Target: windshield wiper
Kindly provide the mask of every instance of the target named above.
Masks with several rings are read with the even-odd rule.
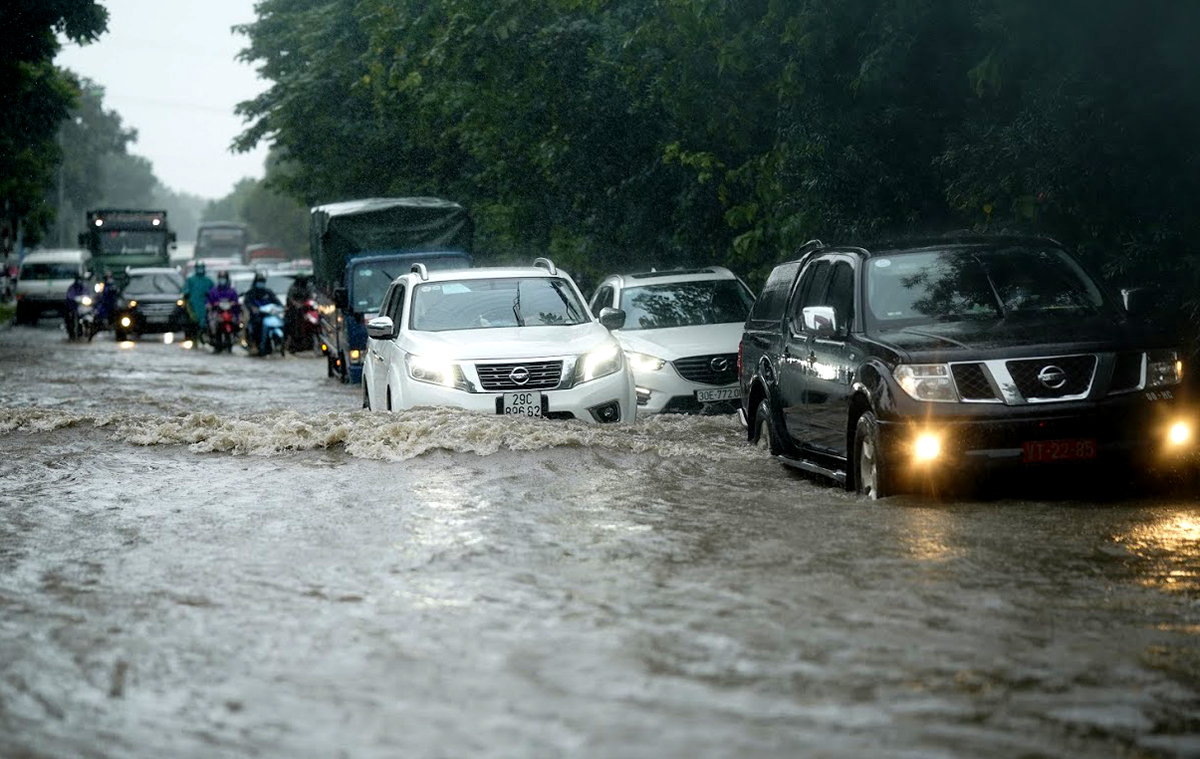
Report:
[[[552,281],[551,284],[553,290],[563,303],[567,313],[574,321],[571,323],[576,324],[582,321],[581,315],[576,308],[565,295],[560,284]]]
[[[512,309],[518,326],[521,327],[526,326],[520,312],[521,297],[520,294],[520,280],[517,280],[516,285],[516,296],[514,299]]]

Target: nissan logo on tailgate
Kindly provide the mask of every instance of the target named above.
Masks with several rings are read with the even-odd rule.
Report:
[[[1041,369],[1036,378],[1046,387],[1053,390],[1061,389],[1067,383],[1067,377],[1066,373],[1062,368],[1052,365],[1047,365]]]
[[[509,374],[510,381],[517,385],[524,385],[530,380],[530,372],[525,366],[517,366],[512,369]]]

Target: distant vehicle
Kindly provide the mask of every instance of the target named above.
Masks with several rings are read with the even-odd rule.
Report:
[[[66,314],[66,293],[76,276],[87,277],[90,257],[89,251],[77,249],[49,249],[33,251],[27,254],[20,264],[15,292],[16,302],[15,320],[19,324],[25,323],[36,324],[40,316],[46,311],[53,311],[59,318]]]
[[[166,210],[112,209],[97,209],[86,212],[86,231],[79,234],[79,245],[91,253],[91,268],[99,278],[106,270],[120,280],[128,267],[167,267],[171,265],[170,248],[177,236],[168,229]]]
[[[127,280],[122,288],[113,320],[114,336],[119,342],[140,334],[182,331],[186,328],[188,320],[182,295],[184,280],[175,269],[167,267],[133,268],[126,272]]]
[[[1175,346],[1149,331],[1107,294],[1058,243],[1044,238],[965,236],[870,249],[807,244],[798,259],[774,268],[753,308],[741,344],[740,379],[749,438],[794,467],[827,476],[873,499],[904,490],[917,481],[1002,466],[1056,471],[1090,463],[1177,463],[1194,449],[1195,419],[1179,393],[1183,368]]]
[[[411,272],[395,278],[383,298],[382,315],[369,322],[368,360],[364,374],[364,407],[391,411],[419,406],[450,406],[491,414],[577,419],[598,423],[632,422],[637,411],[632,374],[619,346],[608,330],[621,326],[623,313],[605,308],[597,324],[572,280],[546,259],[538,259],[534,268],[488,268],[435,271],[417,263]]]
[[[257,268],[274,266],[287,263],[289,259],[286,251],[277,247],[265,244],[257,244],[246,247],[246,263]]]
[[[749,288],[727,269],[720,267],[615,275],[602,280],[590,303],[593,314],[605,307],[617,307],[627,314],[624,326],[614,333],[633,369],[637,390],[638,411],[640,415],[664,412],[691,412],[734,413],[741,402],[737,371],[737,353],[743,326],[755,298]]]
[[[310,238],[316,298],[322,315],[321,344],[327,359],[327,375],[350,383],[361,379],[367,337],[365,324],[378,313],[384,296],[395,277],[409,270],[414,263],[423,263],[429,271],[470,267],[473,226],[470,216],[460,204],[435,198],[377,198],[317,206],[311,211]]]
[[[201,223],[198,227],[196,243],[194,249],[194,259],[220,259],[243,264],[247,263],[246,252],[250,239],[249,227],[245,224],[237,222],[218,221]]]

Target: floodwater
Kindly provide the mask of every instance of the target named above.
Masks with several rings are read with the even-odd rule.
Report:
[[[1161,493],[1117,500],[988,492],[983,500],[892,499],[874,504],[798,476],[745,445],[733,418],[670,418],[611,428],[425,410],[389,415],[360,412],[361,391],[326,379],[322,360],[215,356],[150,339],[120,347],[107,336],[77,346],[51,324],[0,330],[0,757],[1200,757],[1200,510],[1193,497]]]

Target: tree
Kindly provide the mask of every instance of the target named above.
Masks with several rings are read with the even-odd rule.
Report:
[[[28,242],[35,242],[54,220],[54,209],[43,201],[53,180],[60,154],[55,138],[60,123],[66,118],[78,94],[78,86],[68,74],[54,66],[52,62],[59,49],[58,33],[79,44],[95,41],[107,28],[107,11],[98,3],[88,0],[13,0],[5,6],[5,33],[6,53],[0,61],[0,111],[6,115],[0,123],[0,201],[6,246],[15,243],[16,230],[23,225]]]

